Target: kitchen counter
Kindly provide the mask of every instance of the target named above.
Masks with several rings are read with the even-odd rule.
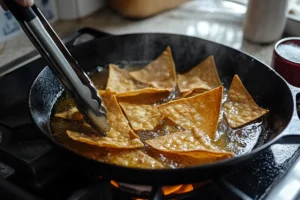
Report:
[[[271,65],[272,53],[274,44],[264,45],[257,45],[244,40],[242,35],[242,20],[238,18],[234,19],[222,19],[212,16],[204,15],[199,12],[191,12],[186,5],[178,8],[144,20],[132,20],[124,19],[108,9],[99,10],[99,11],[83,19],[71,21],[59,21],[54,24],[55,29],[61,37],[67,36],[76,30],[82,27],[90,27],[102,30],[112,34],[119,34],[145,32],[158,32],[182,34],[199,37],[224,44],[243,51],[255,57],[268,65]],[[34,51],[34,47],[22,32],[20,34],[0,45],[0,66],[3,66],[29,53]]]

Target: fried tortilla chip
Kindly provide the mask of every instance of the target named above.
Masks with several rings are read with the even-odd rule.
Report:
[[[133,130],[153,130],[156,126],[160,124],[164,116],[158,111],[157,107],[152,104],[158,103],[164,99],[168,97],[170,92],[168,90],[153,88],[145,88],[140,90],[121,94],[118,98],[119,103],[128,119],[130,123]]]
[[[261,117],[270,111],[267,110],[259,107],[248,92],[246,88],[244,86],[240,79],[237,75],[235,75],[231,84],[230,90],[229,90],[226,102],[224,104],[224,110],[225,116],[229,124],[232,128],[237,128],[247,124]]]
[[[74,140],[80,142],[101,147],[118,148],[129,149],[140,148],[144,146],[142,142],[141,142],[139,138],[136,138],[132,139],[127,137],[121,136],[124,134],[114,130],[112,130],[108,132],[106,137],[103,137],[99,135],[95,134],[88,134],[77,132],[67,130],[66,132],[69,137]]]
[[[135,71],[129,73],[134,79],[140,82],[151,85],[153,87],[161,89],[166,89],[172,91],[174,88],[176,84],[176,75],[175,66],[172,55],[171,48],[167,46],[167,49],[155,60],[143,68],[139,70]]]
[[[139,150],[124,150],[126,151],[111,152],[107,160],[110,163],[123,166],[137,168],[146,168],[151,169],[164,168],[164,166],[159,162],[153,158]]]
[[[101,97],[104,93],[105,95],[106,90],[98,90],[98,93]]]
[[[116,95],[117,93],[113,91],[109,88],[105,90],[98,90],[99,95],[100,93],[101,99],[102,101],[104,106],[111,111],[108,115],[113,113],[114,114],[118,114],[120,113],[118,109],[120,107],[114,102],[118,102],[116,100]]]
[[[109,74],[108,78],[107,87],[105,88],[110,88],[111,90],[112,91],[118,93],[122,93],[139,89],[141,88],[138,86],[138,82],[135,80],[130,76],[128,71],[121,69],[116,65],[112,64],[110,64],[109,67]]]
[[[208,135],[212,140],[215,136],[216,130],[217,128],[220,111],[221,102],[222,98],[223,87],[222,86],[204,93],[196,95],[197,96],[177,100],[158,106],[159,111],[166,117],[187,130],[194,128],[198,129],[198,131],[202,132]]]
[[[83,120],[83,116],[82,115],[78,110],[76,107],[75,107],[71,108],[71,109],[64,112],[58,113],[55,114],[55,117],[71,120],[78,121]]]
[[[93,134],[86,134],[67,130],[66,132],[69,137],[74,140],[81,142],[87,143],[91,145],[95,145],[101,147],[122,148],[126,149],[135,148],[139,148],[144,146],[137,135],[133,132],[129,125],[127,120],[123,114],[121,109],[118,103],[115,95],[108,89],[104,94],[101,95],[103,102],[106,107],[107,111],[107,117],[108,121],[111,126],[110,132],[107,132],[105,137],[99,135]]]
[[[188,97],[192,97],[197,95],[208,91],[209,90],[196,88],[194,89],[193,89],[187,92],[184,92],[182,95],[182,97],[187,98]]]
[[[196,129],[193,129],[184,131],[173,133],[145,141],[148,145],[155,149],[163,152],[172,153],[189,156],[191,157],[204,159],[207,158],[214,158],[216,157],[229,158],[233,156],[233,154],[229,152],[222,151],[217,148],[210,143],[209,138],[206,138],[206,134]]]
[[[120,94],[117,94],[117,98],[119,102],[122,101],[124,101],[137,104],[154,104],[159,102],[163,99],[167,98],[168,97],[170,93],[168,90],[153,88],[143,88],[145,89],[138,90]]]
[[[119,102],[119,103],[126,115],[130,123],[133,130],[152,130],[158,125],[159,125],[164,117],[159,111],[156,106],[143,104],[133,104],[126,102]]]
[[[131,91],[125,93],[117,94],[118,99],[120,97],[134,97],[142,95],[149,95],[149,97],[153,96],[157,96],[159,94],[164,95],[164,96],[169,94],[170,92],[169,90],[153,88],[143,88],[143,89]]]
[[[178,74],[177,77],[177,82],[180,92],[186,92],[190,90],[195,88],[209,90],[213,89],[222,85],[215,65],[214,58],[213,56],[210,56],[207,58],[199,64],[191,69],[191,70],[183,74]]]

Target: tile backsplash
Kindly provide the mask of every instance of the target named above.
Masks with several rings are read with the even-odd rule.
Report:
[[[14,17],[9,11],[4,11],[1,7],[0,10],[0,42],[1,42],[21,32],[21,28],[17,21],[16,21]],[[57,20],[57,15],[55,1],[51,0],[35,0],[35,3],[47,19],[51,22],[53,22]]]

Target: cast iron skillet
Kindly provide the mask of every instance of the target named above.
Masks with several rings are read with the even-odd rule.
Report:
[[[300,122],[296,113],[296,96],[300,89],[292,87],[270,68],[247,54],[219,44],[193,37],[171,34],[165,34],[147,33],[145,34],[132,34],[116,36],[109,36],[84,43],[74,47],[71,51],[73,55],[85,71],[91,71],[98,66],[106,66],[110,63],[121,63],[124,61],[142,61],[155,59],[167,46],[171,46],[176,67],[176,70],[180,73],[186,71],[210,55],[214,55],[219,74],[222,81],[228,83],[224,87],[229,88],[231,80],[235,74],[238,74],[247,89],[259,105],[270,110],[269,119],[269,125],[272,131],[266,136],[259,138],[263,145],[258,145],[249,153],[225,160],[209,164],[178,169],[164,169],[156,170],[129,168],[95,161],[82,156],[68,149],[53,139],[50,132],[49,124],[52,108],[63,88],[47,66],[38,76],[31,87],[29,97],[29,106],[33,120],[43,133],[62,154],[72,163],[90,172],[107,179],[130,183],[152,185],[167,185],[198,182],[202,180],[218,177],[250,159],[267,147],[274,143],[289,142],[300,142]],[[95,30],[93,34],[98,34]]]

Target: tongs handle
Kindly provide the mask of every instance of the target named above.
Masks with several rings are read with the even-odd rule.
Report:
[[[32,7],[25,7],[21,6],[13,0],[4,0],[5,4],[8,8],[9,10],[14,16],[18,21],[24,21],[29,22],[35,18],[36,16],[35,12],[30,8]]]
[[[88,123],[98,132],[103,134],[109,130],[109,125],[106,118],[106,113],[96,89],[89,78],[79,66],[75,59],[71,55],[50,25],[36,6],[26,8],[18,4],[13,0],[4,0],[6,5],[19,22],[24,31],[40,53],[47,61],[50,67],[54,72],[64,87],[74,100],[77,108],[81,112]]]

